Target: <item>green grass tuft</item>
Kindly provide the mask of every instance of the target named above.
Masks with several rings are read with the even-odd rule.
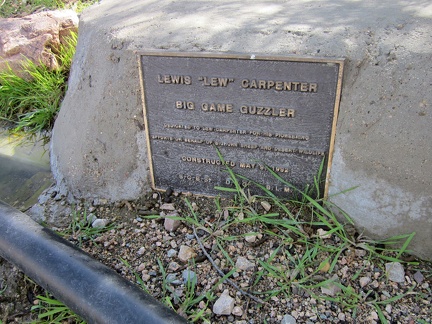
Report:
[[[76,323],[85,324],[85,322],[65,305],[51,296],[47,293],[45,293],[45,296],[38,295],[37,297],[38,305],[32,306],[31,311],[37,313],[38,313],[38,321],[33,323]]]
[[[59,64],[59,68],[55,70],[49,70],[45,65],[38,66],[34,63],[28,60],[23,65],[23,70],[28,77],[19,76],[10,69],[0,73],[0,119],[6,120],[15,124],[14,132],[26,131],[30,135],[35,135],[43,131],[50,130],[53,124],[66,90],[68,76],[77,40],[77,34],[71,34],[66,43],[59,48],[57,57]]]
[[[228,214],[223,221],[218,220],[212,224],[203,223],[200,216],[195,212],[190,203],[186,200],[190,215],[175,218],[193,227],[205,230],[208,234],[203,240],[214,239],[221,258],[228,268],[235,269],[234,261],[226,249],[226,244],[240,238],[246,234],[231,236],[216,234],[229,232],[229,228],[237,228],[247,225],[249,229],[260,228],[260,232],[276,241],[275,248],[269,256],[258,259],[259,267],[254,273],[254,281],[252,287],[266,287],[267,278],[274,278],[278,285],[266,291],[260,289],[250,293],[263,296],[265,302],[276,296],[290,296],[296,292],[306,292],[318,300],[326,300],[340,305],[342,309],[351,310],[355,314],[358,306],[362,304],[376,310],[379,317],[383,320],[382,307],[389,303],[394,302],[409,295],[411,291],[393,297],[386,301],[368,299],[371,292],[364,293],[359,290],[356,283],[359,277],[364,275],[365,266],[361,266],[352,276],[347,283],[341,283],[335,272],[346,251],[360,249],[366,251],[365,262],[383,268],[386,261],[403,262],[402,255],[407,252],[408,247],[415,233],[393,237],[384,241],[375,241],[366,239],[362,235],[354,236],[346,231],[346,226],[354,225],[349,216],[330,202],[321,198],[321,187],[320,183],[322,166],[313,184],[304,190],[299,190],[281,178],[269,168],[268,170],[275,178],[291,188],[297,193],[296,198],[285,199],[277,197],[264,186],[236,173],[227,166],[227,172],[231,178],[232,187],[217,187],[224,193],[234,194],[231,207],[227,207]],[[261,196],[251,196],[241,184],[248,183],[248,188],[256,187],[265,193]],[[273,208],[269,213],[260,211],[259,204],[262,200],[271,201]],[[336,286],[340,291],[333,296],[326,295],[320,290],[329,286]],[[317,234],[317,229],[324,229],[327,239]],[[220,202],[216,199],[217,210],[221,210]],[[222,155],[218,152],[220,160],[224,162]],[[283,254],[283,261],[279,258]]]
[[[92,227],[92,220],[88,218],[87,212],[85,211],[81,213],[75,209],[72,213],[72,221],[68,228],[62,231],[56,232],[61,236],[70,236],[78,242],[78,246],[82,248],[82,243],[89,240],[93,242],[96,246],[98,244],[93,240],[101,234],[109,231],[115,228],[116,226],[113,222],[104,227]]]

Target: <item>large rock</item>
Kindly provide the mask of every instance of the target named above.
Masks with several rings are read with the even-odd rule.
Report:
[[[432,10],[422,1],[405,2],[389,0],[379,1],[345,1],[341,0],[265,2],[253,0],[247,2],[227,0],[208,1],[126,0],[119,5],[116,0],[105,0],[84,12],[80,24],[80,37],[68,91],[54,129],[52,144],[52,166],[59,186],[80,198],[104,197],[111,200],[134,199],[149,189],[147,152],[136,50],[226,53],[346,57],[346,63],[329,190],[331,195],[356,186],[355,190],[330,198],[351,216],[360,230],[373,237],[380,238],[417,231],[412,247],[419,256],[432,258],[432,176],[432,150],[428,149],[432,140],[431,86],[432,72]]]
[[[10,66],[12,70],[21,73],[22,65],[26,58],[39,65],[41,63],[52,69],[58,68],[58,63],[55,54],[61,44],[65,42],[65,37],[70,36],[71,32],[77,32],[78,24],[78,15],[72,10],[63,10],[61,11],[49,11],[41,12],[27,16],[23,18],[14,18],[0,19],[0,71],[6,70]]]

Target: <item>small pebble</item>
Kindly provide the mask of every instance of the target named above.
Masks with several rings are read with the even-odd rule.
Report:
[[[174,262],[170,262],[168,266],[168,269],[171,271],[177,271],[180,267],[180,265],[178,263]]]
[[[169,283],[171,283],[177,279],[177,275],[175,274],[168,274],[166,277],[166,281]]]
[[[245,271],[254,269],[255,265],[254,263],[243,257],[238,257],[236,263],[236,268],[241,270],[245,270]]]
[[[329,282],[326,286],[322,286],[321,289],[321,291],[322,293],[333,297],[334,296],[341,291],[341,288],[339,286],[332,282]],[[337,280],[337,276],[336,275],[331,278]]]
[[[388,314],[391,314],[392,310],[392,305],[388,304],[389,305],[386,305],[385,309]]]
[[[192,282],[196,284],[197,280],[197,278],[196,273],[190,270],[187,269],[182,272],[182,274],[183,282],[185,283]]]
[[[331,234],[328,234],[328,231],[326,231],[323,229],[319,228],[317,231],[317,235],[321,238],[323,239],[327,239],[331,238]]]
[[[367,252],[365,250],[361,249],[356,249],[355,251],[355,255],[358,257],[362,257],[366,256]]]
[[[199,207],[198,206],[195,202],[192,202],[191,206],[194,212],[195,210],[195,212],[198,211]]]
[[[284,316],[281,322],[281,324],[296,324],[296,319],[291,315],[288,314]]]
[[[87,222],[90,224],[91,224],[97,219],[96,215],[92,214],[94,213],[89,213],[86,218]]]
[[[181,245],[180,248],[178,255],[179,260],[185,262],[195,257],[196,255],[196,253],[194,249],[190,247],[185,245]]]
[[[142,274],[141,279],[145,282],[149,281],[151,277],[149,274]]]
[[[403,266],[398,262],[391,262],[385,264],[386,272],[389,280],[396,282],[402,283],[405,282],[405,274]]]
[[[175,211],[175,208],[173,204],[171,203],[165,203],[161,205],[160,208],[161,210],[174,211]]]
[[[257,237],[258,236],[254,233],[248,233],[250,234],[246,234],[245,238],[245,242],[246,241],[249,243],[254,243],[256,241]]]
[[[378,314],[374,311],[373,310],[370,314],[370,317],[371,319],[376,321],[377,319],[378,321]]]
[[[177,255],[177,251],[173,249],[171,249],[167,251],[167,254],[168,258],[171,258],[176,256]]]
[[[358,280],[360,281],[360,285],[362,288],[369,284],[371,282],[371,278],[367,277],[362,277]]]
[[[267,212],[270,211],[271,207],[270,203],[269,203],[266,201],[261,201],[261,205]]]
[[[414,277],[413,275],[415,281],[419,284],[421,284],[423,282],[424,278],[423,274],[419,271],[417,271],[414,275]]]
[[[95,228],[104,228],[109,224],[109,220],[105,219],[95,219],[92,223],[92,227]]]
[[[181,221],[177,219],[173,219],[169,217],[179,216],[178,215],[177,213],[170,213],[166,216],[169,216],[164,219],[164,227],[168,232],[172,232],[176,231],[181,224]]]
[[[238,316],[239,317],[243,315],[243,309],[239,306],[235,306],[232,311],[232,315]]]
[[[231,297],[230,297],[228,289],[227,291],[226,289],[216,301],[214,304],[213,308],[213,312],[217,315],[230,315],[232,312],[234,308],[235,300]]]

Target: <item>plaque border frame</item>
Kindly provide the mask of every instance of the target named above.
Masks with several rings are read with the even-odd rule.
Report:
[[[214,53],[208,52],[177,52],[144,50],[142,51],[135,51],[137,57],[139,72],[139,76],[144,123],[146,135],[147,154],[148,154],[151,185],[153,190],[165,192],[166,190],[156,187],[154,176],[153,163],[147,114],[147,110],[145,96],[144,71],[143,72],[141,57],[146,56],[174,57],[193,58],[206,58],[229,59],[251,60],[272,61],[302,62],[309,63],[318,63],[339,64],[333,112],[333,118],[331,126],[331,130],[327,164],[326,169],[323,198],[325,201],[328,197],[331,167],[333,160],[333,156],[336,133],[336,129],[339,112],[342,90],[342,83],[344,72],[345,58],[323,57],[289,55],[285,56],[277,55],[253,54]],[[198,196],[214,197],[212,195],[196,194]]]

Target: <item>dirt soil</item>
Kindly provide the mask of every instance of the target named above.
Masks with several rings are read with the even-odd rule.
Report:
[[[64,238],[75,244],[132,282],[143,284],[151,295],[170,304],[179,313],[192,321],[200,310],[203,314],[196,322],[227,323],[295,323],[344,323],[380,323],[379,314],[370,302],[375,300],[383,303],[380,308],[388,323],[430,323],[432,317],[431,306],[432,264],[406,256],[409,261],[417,260],[417,264],[402,263],[405,277],[404,282],[395,282],[388,279],[384,263],[369,257],[364,249],[353,247],[344,249],[339,257],[332,273],[310,268],[303,269],[306,276],[314,274],[312,281],[317,282],[336,276],[339,283],[354,290],[353,294],[324,293],[324,288],[302,289],[280,276],[270,275],[263,268],[263,262],[271,263],[275,272],[284,273],[288,279],[296,270],[290,267],[288,256],[302,257],[305,252],[305,246],[287,238],[274,227],[258,222],[229,224],[244,217],[232,199],[221,199],[217,207],[214,199],[174,193],[169,195],[152,192],[136,201],[124,201],[113,205],[99,199],[92,202],[81,202],[72,206],[51,187],[41,196],[37,205],[29,212],[38,220],[44,219],[53,230],[63,233]],[[34,321],[37,315],[29,312],[35,301],[35,296],[42,293],[42,289],[3,259],[0,264],[0,297],[0,318],[5,323]],[[74,214],[82,219],[89,217],[107,220],[115,227],[102,234],[87,238],[82,232],[69,228]],[[195,227],[189,222],[182,222],[177,229],[171,231],[163,218],[167,215],[197,215],[202,226]],[[207,297],[193,305],[188,298],[188,285],[183,277],[185,269],[192,271],[197,277],[193,293],[194,298],[207,293]],[[215,315],[214,305],[224,292],[232,298],[234,308],[225,315]],[[247,207],[259,214],[278,212],[282,218],[287,217],[271,204],[267,205],[257,201]],[[325,235],[322,239],[324,244],[334,247],[341,243],[336,235]],[[218,269],[226,274],[235,268],[239,269],[229,277],[236,287],[226,281],[221,283]],[[317,242],[318,228],[305,228],[312,242]],[[388,303],[384,301],[402,295],[401,299]],[[360,237],[350,228],[352,237]],[[156,220],[148,215],[161,215]],[[325,253],[317,259],[325,260]],[[203,254],[205,249],[211,260]]]

